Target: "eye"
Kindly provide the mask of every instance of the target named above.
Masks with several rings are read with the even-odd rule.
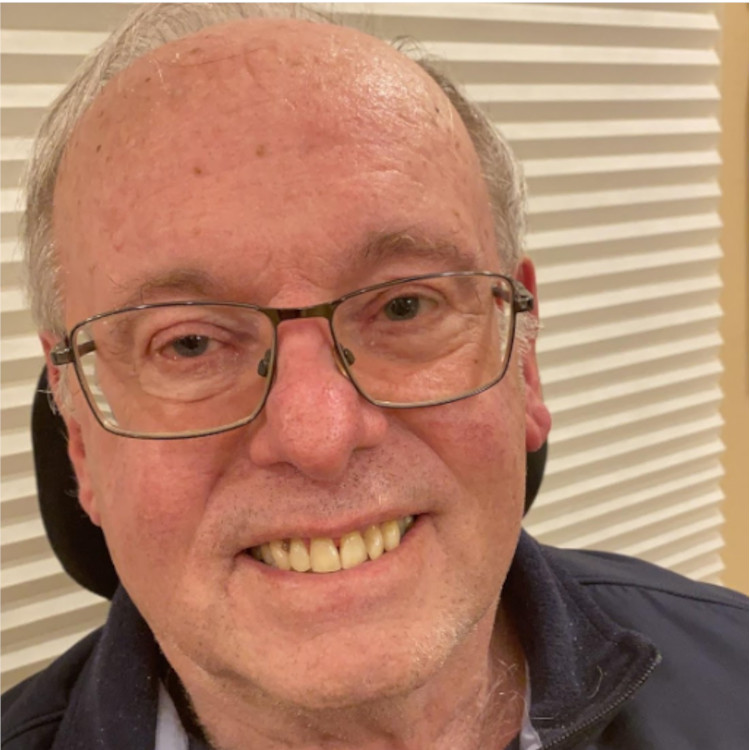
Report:
[[[403,296],[392,299],[386,305],[384,309],[386,316],[391,320],[395,321],[410,320],[416,317],[419,312],[420,306],[420,301],[419,297],[413,295],[411,296]]]
[[[168,345],[178,358],[195,358],[207,352],[211,340],[205,336],[192,334],[175,339]]]

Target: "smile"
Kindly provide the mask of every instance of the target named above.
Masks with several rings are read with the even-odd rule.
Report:
[[[403,537],[413,525],[415,520],[414,516],[407,516],[402,518],[368,526],[366,529],[352,531],[341,536],[338,542],[329,537],[313,538],[309,540],[298,538],[276,540],[252,547],[248,550],[250,555],[257,560],[277,569],[302,573],[330,573],[353,568],[363,563],[377,559],[385,553],[393,550],[399,546]]]

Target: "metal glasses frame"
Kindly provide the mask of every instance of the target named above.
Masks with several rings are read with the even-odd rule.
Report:
[[[183,439],[213,435],[236,429],[253,421],[263,409],[274,380],[277,348],[277,330],[280,323],[291,320],[321,317],[328,321],[336,362],[343,375],[347,377],[359,394],[368,402],[379,407],[397,409],[421,408],[451,403],[479,394],[496,385],[506,374],[515,338],[517,313],[531,312],[534,307],[534,297],[520,281],[506,275],[487,271],[461,271],[424,274],[395,279],[355,290],[331,301],[301,308],[274,308],[245,303],[214,301],[185,301],[152,303],[111,310],[87,318],[73,326],[64,339],[50,351],[50,361],[57,367],[72,364],[89,407],[100,425],[108,432],[125,437],[140,439]],[[258,373],[267,378],[267,385],[257,408],[248,416],[223,427],[169,434],[165,433],[149,434],[120,429],[104,421],[96,406],[80,363],[80,357],[96,350],[96,342],[89,341],[74,348],[73,342],[79,329],[94,322],[123,313],[165,307],[202,307],[219,305],[256,311],[266,316],[273,324],[273,340],[270,350],[261,362],[265,372]],[[510,328],[510,339],[502,368],[498,376],[490,382],[473,390],[449,398],[412,403],[395,403],[371,398],[360,386],[350,369],[353,359],[350,351],[339,342],[333,326],[333,316],[340,305],[353,297],[406,283],[436,278],[471,277],[477,276],[502,279],[510,284],[513,291],[512,318]]]

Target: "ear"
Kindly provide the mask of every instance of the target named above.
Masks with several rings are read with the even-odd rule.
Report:
[[[544,403],[536,356],[536,341],[531,339],[522,355],[522,366],[525,385],[526,427],[526,446],[527,452],[534,452],[540,449],[546,440],[551,426],[551,419],[548,409]],[[538,320],[539,310],[535,271],[532,261],[528,258],[524,258],[518,266],[516,277],[533,296],[535,301],[533,311],[524,315],[532,314]]]
[[[66,426],[68,435],[68,454],[78,482],[78,498],[81,506],[95,525],[100,526],[100,518],[88,471],[82,428],[77,416],[80,411],[75,405],[82,406],[82,397],[72,372],[67,374],[68,379],[64,386],[68,391],[64,393],[61,387],[61,369],[51,362],[50,351],[59,341],[59,336],[47,331],[40,332],[40,338],[44,352],[49,383],[56,406]]]

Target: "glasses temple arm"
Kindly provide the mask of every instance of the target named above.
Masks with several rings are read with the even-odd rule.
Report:
[[[518,313],[529,312],[533,311],[535,300],[531,292],[519,281],[515,279],[512,279],[512,283],[514,288],[514,312]]]
[[[67,343],[61,343],[50,351],[50,359],[53,365],[57,367],[67,364],[75,363],[75,354],[73,348]],[[90,353],[96,349],[96,345],[94,341],[89,341],[82,344],[78,345],[77,350],[78,355],[81,356]]]

